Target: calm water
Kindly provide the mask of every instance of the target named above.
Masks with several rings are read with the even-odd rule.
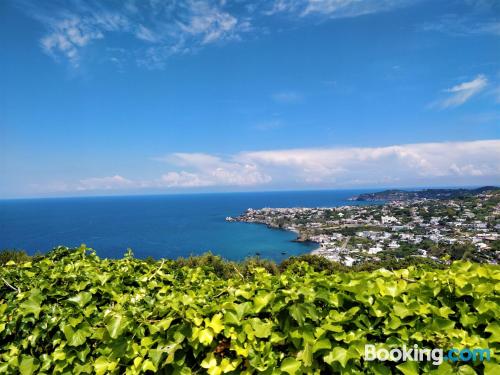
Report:
[[[295,233],[269,229],[265,225],[225,222],[225,217],[238,215],[248,208],[275,207],[321,207],[351,204],[346,198],[367,190],[240,193],[149,196],[6,200],[0,201],[0,249],[14,248],[23,249],[32,254],[38,251],[45,252],[58,245],[77,246],[83,243],[94,248],[101,257],[121,257],[127,248],[132,248],[136,257],[176,257],[202,253],[209,250],[230,259],[239,260],[259,252],[263,258],[273,259],[278,261],[287,256],[310,252],[316,245],[291,242],[295,237]]]

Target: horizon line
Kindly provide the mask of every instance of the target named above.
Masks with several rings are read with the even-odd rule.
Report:
[[[0,197],[0,201],[33,200],[74,199],[103,198],[122,198],[145,197],[178,196],[201,195],[243,194],[275,193],[298,192],[315,192],[338,191],[347,191],[352,190],[356,191],[371,190],[377,191],[394,190],[411,190],[440,189],[471,189],[485,187],[491,187],[500,188],[500,181],[499,183],[485,184],[459,185],[431,185],[409,186],[398,186],[392,185],[376,187],[351,187],[333,188],[287,189],[255,190],[247,190],[237,191],[233,190],[225,191],[209,191],[163,192],[159,193],[153,192],[149,193],[145,192],[137,193],[113,194],[80,195],[56,196],[38,196],[16,197]]]

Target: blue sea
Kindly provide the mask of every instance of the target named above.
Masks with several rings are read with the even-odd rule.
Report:
[[[369,190],[339,190],[335,191],[314,191],[198,194],[143,196],[31,199],[0,200],[0,249],[23,249],[29,253],[46,252],[56,246],[61,245],[73,247],[84,244],[96,250],[100,257],[117,258],[123,256],[127,248],[132,248],[135,257],[174,258],[200,254],[208,251],[233,260],[240,260],[259,253],[260,257],[279,261],[289,256],[307,253],[316,248],[316,244],[292,242],[297,236],[292,232],[270,229],[264,225],[226,222],[225,217],[239,215],[249,208],[276,207],[331,207],[355,203],[346,200],[350,197]]]

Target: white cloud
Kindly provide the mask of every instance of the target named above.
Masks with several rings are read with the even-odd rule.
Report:
[[[49,30],[48,34],[43,37],[40,42],[43,50],[50,55],[56,57],[60,54],[66,57],[74,67],[78,67],[80,58],[79,50],[95,40],[103,39],[106,32],[123,30],[129,28],[129,23],[127,19],[119,14],[104,12],[81,16],[76,13],[66,12],[60,17],[46,16],[48,17],[40,17],[46,25]]]
[[[137,186],[137,183],[130,180],[119,175],[113,175],[115,176],[103,177],[94,177],[80,180],[78,184],[77,183],[74,189],[78,191],[101,190],[108,190],[123,189],[132,187]],[[66,185],[66,190],[71,188],[70,186]]]
[[[254,128],[261,131],[267,131],[274,130],[285,127],[285,123],[280,119],[271,119],[273,120],[263,121],[259,122],[254,125]]]
[[[373,147],[315,148],[243,152],[223,157],[216,155],[201,153],[175,153],[153,159],[165,163],[165,172],[157,178],[148,180],[132,179],[116,175],[108,177],[94,177],[80,180],[75,183],[57,182],[46,188],[52,191],[78,191],[83,192],[96,191],[157,190],[208,189],[222,188],[228,190],[236,189],[303,188],[322,188],[391,186],[419,186],[465,184],[500,184],[500,139],[478,141],[426,143]]]
[[[199,153],[176,153],[155,159],[183,168],[189,169],[191,171],[170,172],[162,176],[162,183],[168,187],[189,187],[212,186],[248,186],[265,184],[271,181],[271,177],[263,173],[259,170],[258,166],[250,162],[238,162],[230,158],[226,160],[214,155]]]
[[[485,89],[488,83],[487,77],[481,74],[472,80],[458,84],[443,91],[449,94],[447,97],[431,104],[431,107],[447,108],[460,106]]]
[[[286,104],[299,102],[303,100],[303,95],[300,93],[296,91],[292,91],[288,90],[290,91],[283,91],[277,92],[272,95],[272,99],[277,102]]]
[[[450,182],[456,177],[468,177],[487,176],[498,180],[500,176],[500,140],[440,143],[426,143],[380,147],[317,149],[299,149],[272,151],[247,152],[239,155],[240,159],[253,163],[263,170],[271,169],[278,172],[281,177],[273,174],[273,180],[293,178],[300,183],[324,185],[348,185],[357,180],[363,180],[367,185],[376,184],[382,181],[398,180],[402,183],[410,183],[418,181],[430,182],[437,180]]]
[[[475,20],[473,16],[465,17],[454,14],[449,14],[442,17],[438,21],[429,22],[419,25],[417,29],[421,31],[434,32],[438,32],[457,37],[463,37],[479,35],[487,35],[500,36],[500,22],[494,18],[488,19],[483,18]]]
[[[197,36],[201,36],[201,44],[208,44],[221,39],[228,39],[237,37],[236,28],[238,22],[237,18],[215,7],[211,6],[207,3],[202,1],[191,2],[191,13],[187,21],[180,24],[181,29],[189,34]]]
[[[163,2],[153,1],[137,3],[129,1],[112,7],[110,4],[78,1],[62,3],[41,3],[28,0],[25,11],[44,25],[48,32],[39,40],[43,51],[55,58],[65,57],[74,68],[81,64],[81,50],[98,40],[106,40],[109,49],[120,45],[109,45],[108,34],[121,34],[155,46],[136,44],[131,47],[139,65],[155,68],[162,67],[166,58],[174,54],[196,51],[206,45],[221,41],[239,39],[242,33],[250,31],[252,27],[248,17],[234,15],[224,10],[225,3],[202,0],[192,0],[181,2]]]
[[[135,34],[138,39],[153,43],[159,41],[160,37],[153,32],[153,31],[141,24],[138,25],[138,26]]]
[[[66,2],[41,2],[34,0],[24,0],[22,10],[42,23],[47,30],[40,40],[40,44],[46,53],[57,59],[66,58],[73,67],[77,67],[82,63],[83,50],[99,40],[108,48],[119,48],[124,46],[119,42],[126,38],[134,38],[136,43],[128,43],[129,55],[138,65],[153,69],[163,68],[170,55],[192,53],[215,43],[240,40],[248,33],[268,33],[272,28],[268,22],[273,15],[282,14],[289,14],[289,21],[294,22],[311,14],[326,18],[352,17],[389,10],[409,4],[416,0],[279,0],[268,2],[253,2],[244,0],[236,7],[233,2],[204,0],[166,1],[151,0],[147,1],[101,2],[75,0]],[[108,37],[119,34],[118,38]]]
[[[179,172],[169,172],[165,174],[161,177],[159,185],[164,186],[169,188],[176,187],[181,187],[185,188],[194,187],[202,187],[211,186],[215,183],[213,181],[205,180],[201,179],[197,174],[183,171]]]
[[[270,7],[265,13],[269,15],[280,13],[284,13],[295,14],[302,17],[312,15],[319,15],[326,16],[330,18],[337,18],[352,17],[392,10],[396,8],[399,8],[418,1],[419,0],[276,0],[272,2]]]

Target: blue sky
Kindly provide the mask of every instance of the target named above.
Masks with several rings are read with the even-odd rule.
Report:
[[[500,5],[496,1],[340,0],[214,1],[49,1],[9,0],[0,2],[0,44],[3,50],[0,68],[0,198],[14,197],[292,189],[473,185],[500,184]]]

